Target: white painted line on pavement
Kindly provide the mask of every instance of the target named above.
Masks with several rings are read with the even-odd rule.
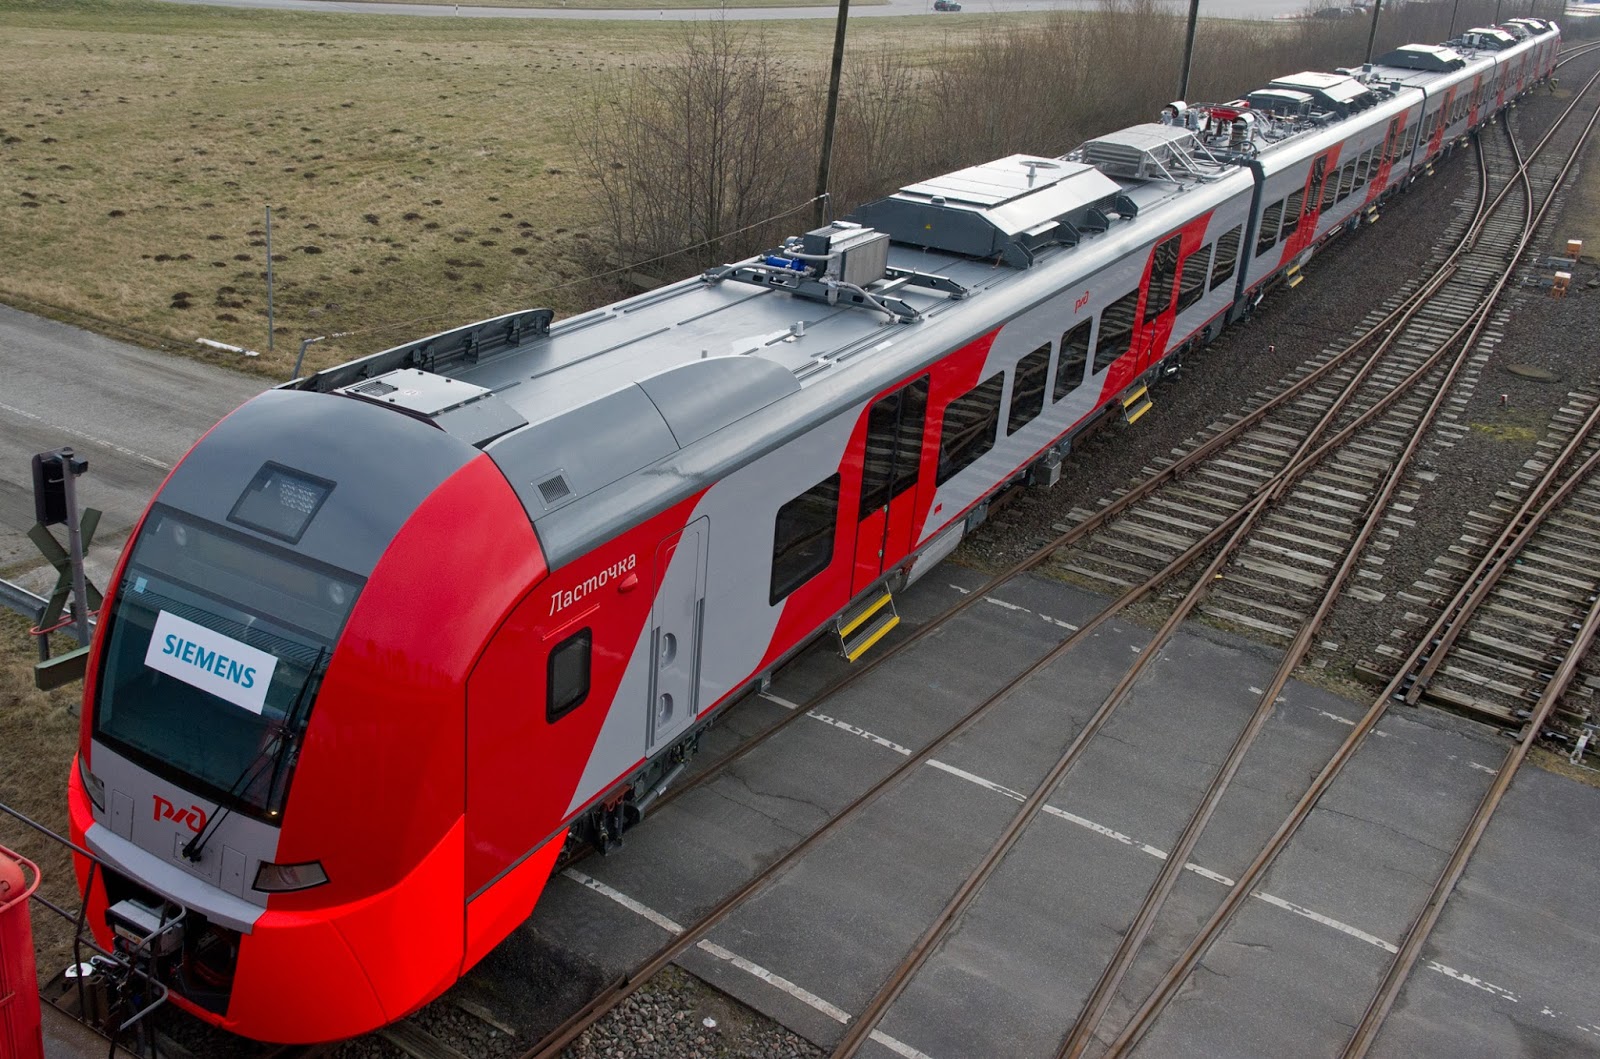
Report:
[[[1397,946],[1386,940],[1356,927],[1266,892],[1255,890],[1251,896],[1268,904],[1293,913],[1393,954],[1398,951]],[[1063,819],[1160,859],[1166,859],[1167,852],[1107,827],[1047,804],[1042,807],[1041,812]],[[1516,1002],[1520,999],[1512,991],[1434,961],[1429,961],[1428,966],[1438,972],[1499,997]],[[1019,802],[1027,800],[1021,793],[937,760],[930,760],[928,764],[950,774]],[[1233,887],[1237,881],[1194,862],[1185,863],[1185,869],[1224,886]]]
[[[904,756],[910,756],[913,752],[906,747],[851,724],[811,710],[807,716],[881,746]]]
[[[1435,961],[1428,961],[1427,966],[1434,970],[1467,984],[1513,1002],[1520,1002],[1519,997],[1510,991],[1494,984],[1464,973]],[[1585,1028],[1580,1024],[1579,1029]]]
[[[695,946],[701,950],[780,990],[840,1024],[848,1024],[852,1016],[844,1010],[787,979],[715,943],[702,939]],[[674,920],[600,881],[569,867],[562,871],[562,875],[611,900],[674,936],[681,935],[685,929]],[[933,1059],[925,1053],[878,1030],[870,1033],[871,1038],[906,1059]]]
[[[1002,600],[992,596],[985,596],[984,601],[1008,610],[1031,615],[1039,618],[1044,621],[1073,632],[1078,631],[1080,627],[1072,623],[1041,613],[1033,611],[1025,607]],[[950,582],[949,587],[961,594],[967,595],[973,591]]]

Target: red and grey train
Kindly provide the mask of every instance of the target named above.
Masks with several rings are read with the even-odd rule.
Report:
[[[895,621],[885,597],[950,551],[996,491],[1029,475],[1046,480],[1075,435],[1102,415],[1142,415],[1146,385],[1297,270],[1325,239],[1372,218],[1378,203],[1554,68],[1560,37],[1554,24],[1525,18],[1442,47],[1408,46],[1361,70],[1289,76],[1228,105],[1170,105],[1159,122],[1113,132],[1058,158],[1017,155],[915,184],[771,252],[556,324],[546,309],[514,313],[403,345],[263,393],[218,423],[172,471],[129,540],[93,644],[70,798],[72,833],[100,862],[78,864],[93,926],[105,942],[142,935],[179,1003],[210,1022],[258,1040],[305,1043],[353,1035],[397,1019],[441,993],[530,914],[564,848],[611,843],[677,775],[713,714],[830,625],[853,657]]]

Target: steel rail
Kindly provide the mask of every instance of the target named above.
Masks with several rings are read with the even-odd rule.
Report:
[[[1253,889],[1384,714],[1436,638],[1442,635],[1451,616],[1465,614],[1461,604],[1472,598],[1482,599],[1528,539],[1538,522],[1527,520],[1526,503],[1506,531],[1513,534],[1503,555],[1490,550],[1404,664],[1328,762],[1263,849],[1239,877],[1217,909],[1107,1049],[1105,1056],[1121,1056],[1137,1044]],[[1600,116],[1599,109],[1590,118],[1586,128],[1521,239],[1517,253],[1495,288],[1502,291],[1515,267],[1515,263],[1554,200]],[[1600,78],[1598,73],[1579,95],[1579,100]],[[1564,121],[1572,106],[1557,121]],[[1540,147],[1551,137],[1547,134]]]
[[[552,1059],[586,1029],[699,939],[742,902],[765,889],[815,845],[847,823],[889,789],[970,728],[1011,693],[1112,618],[1176,575],[1221,539],[1249,514],[1252,505],[1246,504],[1143,583],[1129,589],[1055,647],[886,776],[773,864],[708,911],[696,924],[677,935],[631,973],[619,977],[532,1048],[523,1054],[522,1059]],[[1337,435],[1307,457],[1307,462],[1319,459],[1380,414],[1403,395],[1406,387],[1431,369],[1425,363]],[[1257,494],[1260,498],[1285,476],[1304,467],[1287,467],[1260,485]]]
[[[1377,525],[1369,520],[1346,552],[1346,557],[1316,613],[1303,623],[1269,690],[1262,695],[1254,717],[1242,733],[1221,773],[1184,833],[1177,849],[1169,852],[1150,896],[1086,1007],[1088,1025],[1082,1017],[1059,1054],[1079,1055],[1087,1044],[1086,1033],[1099,1019],[1186,861],[1188,856],[1252,742],[1272,712],[1277,695],[1304,654],[1318,626],[1332,606],[1340,586],[1347,581]],[[835,1059],[853,1055],[868,1032],[910,980],[1004,855],[1015,843],[1047,793],[1065,777],[1083,746],[1076,744],[1017,813],[1011,825],[939,917],[886,982],[834,1053]],[[1152,646],[1158,649],[1195,605],[1234,549],[1243,541],[1263,503],[1251,504],[1252,516],[1198,579],[1172,616],[1154,636]],[[1401,473],[1420,446],[1423,432],[1440,410],[1452,380],[1463,365],[1471,345],[1470,339],[1439,389],[1425,418],[1404,453],[1391,467],[1383,494],[1370,505],[1368,510],[1382,510],[1399,486]],[[1485,320],[1494,300],[1491,295],[1470,313],[1466,322],[1444,341],[1424,369],[1432,365],[1478,320]],[[1472,227],[1473,239],[1512,187],[1511,181],[1486,209],[1487,173],[1480,189],[1477,219]],[[1110,706],[1124,697],[1141,670],[1156,656],[1149,646],[1103,706]],[[1271,487],[1265,500],[1280,497],[1290,481],[1284,477]],[[1097,714],[1088,725],[1097,731],[1105,715]],[[1526,183],[1526,163],[1521,163],[1515,175]],[[1531,213],[1531,196],[1525,208]]]
[[[830,682],[791,715],[712,763],[690,780],[666,794],[657,806],[704,783],[817,705],[923,638],[1011,579],[1041,563],[1061,549],[1091,533],[1169,481],[1182,475],[1326,377],[1387,329],[1384,347],[1456,271],[1455,260],[1468,250],[1482,223],[1471,225],[1435,273],[1422,287],[1337,353],[1261,405],[1117,499],[968,594],[962,600],[865,665]],[[878,795],[972,725],[1007,694],[1099,626],[1187,566],[1248,513],[1248,503],[1156,575],[1132,589],[994,695],[968,713],[952,727],[762,873],[712,909],[702,919],[629,974],[621,976],[524,1055],[524,1059],[552,1056],[710,929],[742,901],[765,887],[805,852],[876,799]],[[1319,459],[1398,398],[1405,387],[1432,368],[1424,364],[1360,418],[1310,456]],[[1294,468],[1288,466],[1250,492],[1251,501],[1272,489]]]
[[[1427,304],[1422,298],[1411,306],[1401,324],[1394,327],[1305,436],[1280,473],[1262,485],[1258,493],[1217,528],[1150,580],[1164,581],[1189,566],[1189,559],[1215,543],[1232,527],[1228,537],[1129,668],[1019,808],[999,837],[854,1021],[832,1053],[834,1059],[848,1059],[856,1053],[881,1018],[932,954],[935,946],[962,915],[1038,813],[1047,797],[1068,775],[1166,643],[1207,593],[1213,580],[1287,488],[1334,450],[1317,442],[1344,413],[1389,348],[1399,339],[1404,325]],[[1358,418],[1361,426],[1386,409],[1390,402],[1431,371],[1449,344],[1449,339],[1436,354],[1390,390],[1386,398]],[[1478,210],[1483,212],[1487,198],[1487,172],[1481,169]],[[1348,438],[1352,431],[1348,426],[1339,436]]]
[[[1403,693],[1404,703],[1414,706],[1420,699],[1467,623],[1464,615],[1457,620],[1452,620],[1434,645],[1430,653],[1421,666],[1411,674],[1409,683]],[[1520,150],[1507,123],[1505,130],[1513,155],[1520,158]],[[1531,182],[1527,180],[1525,162],[1523,167],[1523,178],[1527,191],[1530,214],[1532,209],[1533,193]],[[1483,595],[1474,595],[1469,602],[1468,613],[1476,609]],[[1561,174],[1553,184],[1553,189],[1558,188],[1565,173]],[[1586,424],[1584,434],[1591,427]]]
[[[1270,680],[1258,696],[1256,706],[1176,841],[1172,845],[1145,899],[1057,1053],[1059,1059],[1079,1059],[1091,1045],[1094,1034],[1189,861],[1189,857],[1262,730],[1275,711],[1278,696],[1310,648],[1314,636],[1334,606],[1380,524],[1377,515],[1387,509],[1451,391],[1452,386],[1469,359],[1474,345],[1470,339],[1460,342],[1460,349],[1403,451],[1390,463],[1380,487],[1368,503],[1359,532],[1346,544],[1340,566],[1331,577],[1315,610],[1301,622]],[[1474,309],[1467,323],[1486,318],[1494,305],[1492,297]],[[1437,350],[1440,355],[1453,346],[1461,336],[1460,328]],[[1494,211],[1485,209],[1487,179],[1478,205],[1484,220]]]
[[[1409,926],[1379,988],[1345,1048],[1344,1059],[1360,1059],[1368,1053],[1469,860],[1487,830],[1488,824],[1558,701],[1569,686],[1600,625],[1600,596],[1596,596],[1576,637],[1528,718],[1516,746],[1508,753],[1416,919]],[[1487,596],[1489,580],[1474,586],[1471,609],[1456,619],[1433,646],[1433,652],[1406,692],[1406,702],[1413,702],[1466,626],[1466,618]],[[1600,449],[1595,450],[1563,484],[1542,501],[1537,516],[1517,538],[1517,552],[1549,513],[1566,500],[1600,465]],[[1600,419],[1600,406],[1596,407],[1564,448],[1562,460],[1552,462],[1548,473],[1553,473],[1565,457],[1586,442]],[[1598,108],[1570,159],[1553,182],[1551,195],[1555,195],[1600,117]],[[1508,550],[1495,569],[1503,569],[1516,555]],[[1515,139],[1507,126],[1507,132],[1515,152]]]
[[[1341,415],[1383,353],[1402,334],[1397,326],[1305,437],[1283,472],[1264,484],[1259,494],[1236,513],[1236,528],[1102,704],[1013,817],[1005,831],[849,1029],[833,1053],[834,1059],[853,1057],[873,1027],[930,956],[935,946],[970,904],[1005,855],[1013,848],[1048,796],[1070,772],[1093,739],[1173,634],[1208,592],[1213,581],[1267,511],[1290,486],[1433,370],[1471,325],[1469,320],[1444,340],[1430,357],[1398,384],[1378,403],[1328,442],[1312,447]],[[1337,585],[1347,578],[1376,525],[1370,521],[1347,555],[1346,564],[1318,612],[1304,624],[1297,659],[1337,593]],[[1408,461],[1466,359],[1465,348],[1439,384],[1434,402],[1401,460]],[[1222,780],[1182,853],[1169,853],[1163,868],[1175,875],[1186,862],[1188,851],[1227,783]],[[1480,191],[1476,217],[1467,238],[1474,237],[1495,207],[1487,205],[1488,176],[1480,152]],[[1270,713],[1276,689],[1258,709],[1256,731]],[[1407,321],[1427,303],[1420,299],[1407,314]],[[1474,309],[1474,315],[1489,311],[1488,301]],[[1242,759],[1247,741],[1235,750],[1236,760]],[[1143,933],[1125,944],[1135,949]],[[1391,470],[1392,480],[1398,485],[1398,470]]]
[[[1596,595],[1575,639],[1526,722],[1518,742],[1507,755],[1425,903],[1404,936],[1380,986],[1342,1055],[1347,1059],[1360,1059],[1368,1053],[1467,863],[1485,833],[1514,776],[1526,758],[1555,705],[1571,683],[1600,626],[1600,595]],[[1569,479],[1569,483],[1580,482],[1600,467],[1600,448]],[[1599,406],[1591,416],[1591,426],[1600,413]]]
[[[1185,867],[1190,854],[1251,745],[1274,710],[1275,700],[1310,646],[1311,639],[1333,605],[1336,596],[1348,580],[1361,553],[1376,529],[1376,521],[1368,518],[1358,539],[1346,550],[1346,557],[1317,610],[1300,628],[1267,688],[1261,693],[1255,713],[1232,748],[1214,782],[1168,856],[1146,900],[1058,1053],[1076,1058],[1085,1052],[1117,989],[1137,956],[1138,950]],[[1387,476],[1384,491],[1369,505],[1369,511],[1382,511],[1399,485],[1399,475],[1421,444],[1421,428]],[[1532,223],[1533,191],[1527,176],[1527,162],[1523,160],[1512,139],[1513,161],[1517,163],[1516,179],[1520,180],[1526,192],[1524,230]],[[1439,391],[1424,423],[1431,422],[1440,406],[1448,384]],[[1578,438],[1600,422],[1600,408],[1596,408]],[[1577,447],[1575,443],[1560,455],[1554,466],[1563,465]],[[1463,354],[1472,349],[1471,342],[1463,345]],[[1491,306],[1485,305],[1478,311],[1486,315]]]

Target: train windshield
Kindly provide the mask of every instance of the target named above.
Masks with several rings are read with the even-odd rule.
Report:
[[[94,719],[96,738],[143,766],[189,790],[257,818],[275,822],[285,802],[300,736],[309,718],[319,679],[363,581],[357,577],[314,564],[271,546],[159,506],[152,510],[127,564],[109,624]]]

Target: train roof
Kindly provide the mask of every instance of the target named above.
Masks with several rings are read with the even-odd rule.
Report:
[[[1387,53],[1375,61],[1375,67],[1430,72],[1445,72],[1462,68],[1466,63],[1466,58],[1454,49],[1446,45],[1408,44]]]
[[[1068,277],[1087,277],[1151,242],[1181,218],[1195,215],[1252,187],[1251,160],[1290,162],[1317,141],[1338,139],[1356,104],[1396,109],[1409,104],[1389,82],[1305,71],[1273,83],[1308,100],[1306,112],[1290,119],[1252,112],[1245,101],[1201,109],[1173,103],[1163,121],[1113,131],[1057,158],[1017,154],[908,185],[840,220],[770,251],[557,323],[548,309],[525,310],[433,335],[285,384],[286,388],[337,393],[429,421],[490,455],[516,489],[554,567],[592,539],[713,479],[1060,292]],[[1251,150],[1228,152],[1206,130],[1217,121],[1246,127]]]
[[[1174,219],[1171,201],[1223,200],[1249,187],[1248,171],[1215,160],[1180,181],[1183,130],[1151,125],[1110,135],[1105,145],[1155,152],[1140,165],[1129,155],[1124,161],[1147,176],[1112,177],[1092,164],[1019,154],[918,182],[778,250],[555,323],[549,310],[526,310],[447,331],[285,384],[289,388],[341,393],[430,421],[496,459],[542,532],[549,516],[740,421],[757,419],[776,436],[795,411],[756,416],[814,387],[829,392],[806,404],[805,420],[814,423],[830,403],[843,407],[896,372],[907,373],[1060,290],[1062,267],[1099,268],[1118,259]],[[817,284],[793,267],[807,248],[837,257],[840,274]],[[936,318],[940,328],[916,326]]]

